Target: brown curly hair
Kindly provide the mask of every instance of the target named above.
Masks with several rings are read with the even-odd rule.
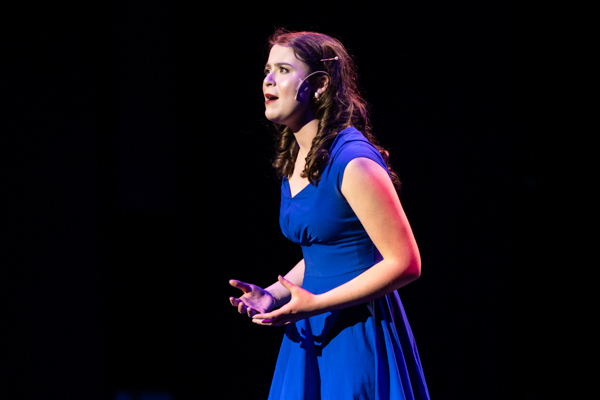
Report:
[[[275,45],[291,47],[298,59],[306,64],[308,74],[317,71],[326,71],[329,75],[329,82],[325,90],[320,96],[318,101],[312,100],[312,106],[316,117],[319,121],[318,130],[306,159],[305,170],[300,174],[318,186],[322,171],[329,161],[329,149],[337,134],[344,129],[352,126],[359,130],[378,150],[385,161],[393,183],[398,191],[400,187],[400,180],[389,164],[388,153],[378,142],[372,132],[368,116],[368,107],[359,90],[355,63],[340,41],[327,35],[314,32],[292,32],[279,28],[269,39],[269,50]],[[276,153],[273,165],[279,178],[292,175],[299,148],[292,130],[282,125],[275,124],[279,133],[277,138]],[[318,74],[308,79],[312,90],[319,76]],[[324,59],[331,58],[338,57],[336,61],[320,61]]]

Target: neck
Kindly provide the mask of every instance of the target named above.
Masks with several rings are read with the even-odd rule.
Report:
[[[294,132],[295,137],[297,142],[299,146],[299,151],[301,156],[306,157],[312,146],[312,142],[317,133],[318,129],[319,119],[312,119],[298,130]]]

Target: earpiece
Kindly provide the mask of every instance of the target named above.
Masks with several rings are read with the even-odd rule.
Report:
[[[308,75],[303,79],[301,81],[296,93],[295,100],[297,100],[297,97],[301,87],[306,79],[315,74],[320,73],[326,74],[328,76],[330,75],[325,71],[316,71]],[[314,96],[317,97],[319,96]]]

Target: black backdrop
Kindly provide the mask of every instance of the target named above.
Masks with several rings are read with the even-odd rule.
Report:
[[[366,98],[371,103],[374,131],[391,152],[393,163],[403,182],[402,201],[419,244],[423,263],[422,278],[400,290],[418,345],[430,391],[433,399],[537,398],[542,391],[534,382],[543,372],[522,365],[540,350],[529,342],[533,334],[521,329],[524,289],[517,283],[526,273],[516,271],[534,256],[520,247],[535,232],[536,218],[519,219],[533,208],[537,194],[536,159],[527,153],[535,140],[520,133],[517,108],[516,14],[505,2],[478,2],[450,5],[443,2],[402,2],[386,6],[368,2],[224,4],[177,6],[167,1],[131,1],[113,2],[79,2],[7,8],[3,30],[3,126],[7,139],[7,196],[10,200],[5,246],[7,359],[5,391],[27,398],[67,398],[110,399],[153,392],[172,398],[265,398],[283,331],[255,326],[231,309],[226,298],[237,293],[226,284],[230,277],[266,286],[292,266],[302,254],[278,232],[279,184],[270,167],[274,136],[263,116],[261,85],[267,38],[280,25],[295,30],[315,30],[339,37],[355,57]],[[220,395],[206,396],[215,387]]]

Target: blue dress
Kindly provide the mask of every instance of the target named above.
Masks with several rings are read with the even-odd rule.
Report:
[[[402,399],[415,400],[429,399],[428,393],[415,341],[398,294],[395,292],[364,304],[311,317],[287,326],[280,350],[269,395],[270,400]],[[382,259],[380,255],[341,192],[341,184],[345,167],[354,158],[365,157],[375,161],[387,170],[384,161],[375,147],[354,127],[339,132],[331,147],[329,164],[324,168],[319,185],[310,184],[292,198],[287,178],[282,181],[281,192],[280,225],[285,237],[301,245],[305,262],[305,274],[302,287],[315,295],[324,293],[354,278]]]

